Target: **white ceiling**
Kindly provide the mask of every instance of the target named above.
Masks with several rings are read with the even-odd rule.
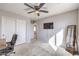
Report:
[[[40,13],[39,19],[40,18],[48,17],[49,16],[54,15],[65,12],[72,10],[74,10],[78,8],[78,4],[76,3],[46,3],[41,9],[47,10],[49,13]],[[31,11],[32,11],[32,9],[26,6],[22,3],[0,3],[0,9],[7,11],[8,11],[18,14],[29,17],[29,18],[34,19],[38,19],[38,16],[34,13],[29,14],[26,12]],[[35,4],[30,4],[33,6]],[[27,10],[24,10],[25,9]]]

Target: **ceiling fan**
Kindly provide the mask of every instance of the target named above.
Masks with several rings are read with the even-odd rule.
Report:
[[[34,12],[38,15],[36,16],[40,16],[40,12],[47,13],[49,12],[45,10],[41,10],[41,9],[44,5],[46,3],[40,3],[39,6],[35,5],[34,7],[29,5],[30,4],[25,3],[23,4],[33,9],[34,10],[27,13],[29,14]]]

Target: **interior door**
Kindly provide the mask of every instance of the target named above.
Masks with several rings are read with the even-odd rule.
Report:
[[[2,20],[1,24],[2,22],[1,27],[1,36],[3,36],[4,35],[6,39],[7,42],[11,41],[12,37],[13,33],[14,35],[15,29],[15,19],[13,18],[3,16],[2,19]]]

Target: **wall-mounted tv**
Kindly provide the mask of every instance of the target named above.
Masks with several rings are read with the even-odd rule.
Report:
[[[49,23],[44,23],[43,26],[44,29],[53,29],[53,22]]]

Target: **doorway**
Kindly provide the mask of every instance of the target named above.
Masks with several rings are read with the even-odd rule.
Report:
[[[34,39],[37,40],[37,25],[34,25],[33,30],[34,28],[33,32],[34,30]]]

